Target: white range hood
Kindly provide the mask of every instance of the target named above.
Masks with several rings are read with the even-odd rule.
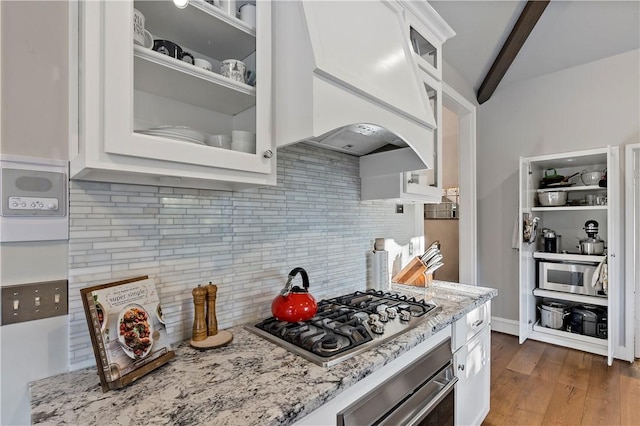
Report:
[[[374,152],[404,148],[406,161],[395,161],[388,173],[432,168],[434,160],[434,133],[436,122],[424,85],[418,75],[418,67],[412,53],[409,38],[409,24],[405,21],[402,8],[396,1],[329,1],[306,0],[302,1],[273,1],[274,99],[276,145],[283,146],[298,142],[306,142],[359,156]]]

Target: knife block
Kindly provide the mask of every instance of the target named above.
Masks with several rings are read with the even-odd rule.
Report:
[[[424,286],[426,281],[424,273],[425,273],[427,269],[423,262],[421,261],[419,257],[414,257],[403,269],[392,277],[392,281],[398,283],[402,284],[420,286]]]

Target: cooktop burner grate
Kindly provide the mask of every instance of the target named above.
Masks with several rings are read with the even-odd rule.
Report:
[[[268,318],[253,326],[248,326],[247,329],[322,366],[330,366],[405,332],[418,325],[441,309],[437,306],[412,297],[372,290],[364,292],[360,291],[333,298],[322,300],[318,303],[318,310],[315,316],[307,321],[292,323],[278,320],[272,317]]]

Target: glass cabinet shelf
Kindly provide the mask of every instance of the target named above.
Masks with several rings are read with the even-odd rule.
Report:
[[[145,15],[145,27],[155,37],[166,39],[205,55],[219,60],[232,59],[242,60],[256,51],[256,30],[248,26],[242,21],[220,9],[205,2],[197,2],[191,1],[185,9],[179,9],[170,1],[135,1],[133,6]]]
[[[234,81],[221,75],[194,66],[188,63],[140,46],[134,46],[134,85],[136,89],[229,115],[234,115],[256,105],[256,89],[248,85]]]

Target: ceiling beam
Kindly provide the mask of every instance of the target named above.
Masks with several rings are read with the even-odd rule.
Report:
[[[479,104],[486,102],[492,95],[512,63],[550,1],[548,0],[530,0],[525,6],[517,21],[477,92],[477,99]]]

